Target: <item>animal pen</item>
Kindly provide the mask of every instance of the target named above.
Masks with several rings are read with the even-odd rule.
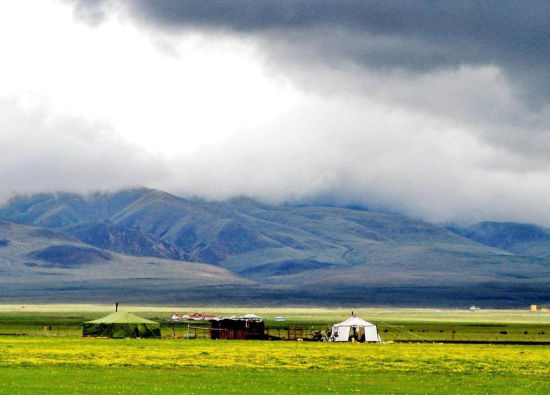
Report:
[[[210,321],[210,339],[235,340],[249,340],[254,339],[258,340],[265,339],[265,325],[263,321],[244,319],[222,319],[220,320]]]
[[[175,338],[195,339],[202,338],[225,340],[286,340],[290,341],[301,340],[315,340],[320,331],[312,328],[284,327],[280,327],[268,328],[263,321],[248,321],[248,328],[246,320],[224,320],[196,323],[186,322],[170,323]]]

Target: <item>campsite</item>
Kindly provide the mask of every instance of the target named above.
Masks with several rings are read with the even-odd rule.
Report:
[[[0,158],[0,394],[350,394],[550,394],[550,1],[507,1],[166,0],[1,0]]]
[[[355,315],[377,325],[383,343],[238,340],[209,340],[209,322],[205,320],[173,325],[169,319],[175,311],[211,311],[222,317],[234,316],[241,317],[252,312],[264,318],[265,326],[273,332],[288,327],[298,328],[330,329],[331,325],[345,321],[351,314],[350,309],[302,308],[214,308],[183,308],[152,306],[126,306],[127,311],[140,317],[160,323],[161,339],[112,339],[101,337],[82,337],[83,324],[112,314],[112,307],[107,305],[49,305],[37,306],[5,305],[0,309],[0,367],[0,392],[158,393],[174,393],[183,388],[192,393],[217,390],[223,393],[336,393],[359,391],[383,392],[389,388],[394,392],[421,393],[431,392],[454,393],[459,385],[464,392],[506,392],[512,387],[516,392],[547,393],[550,386],[548,361],[550,357],[550,345],[464,344],[444,344],[443,340],[490,340],[550,343],[550,315],[529,310],[487,311],[416,309],[361,309],[354,311]],[[199,328],[195,339],[185,339],[188,328]],[[282,316],[286,317],[284,323],[275,319]],[[422,380],[418,381],[418,372],[422,372]]]

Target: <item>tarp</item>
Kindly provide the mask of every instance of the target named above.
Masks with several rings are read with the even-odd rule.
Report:
[[[161,338],[160,324],[156,322],[142,318],[131,313],[125,312],[116,312],[102,318],[96,320],[85,322],[83,328],[83,336],[93,336],[119,338]]]
[[[259,321],[262,320],[262,317],[260,317],[254,314],[247,314],[239,318],[242,319],[248,319],[255,320]]]
[[[346,342],[353,338],[357,341],[374,342],[380,342],[381,340],[377,330],[377,326],[369,322],[363,320],[357,317],[350,317],[350,318],[340,323],[334,324],[332,328],[332,336],[336,342]]]

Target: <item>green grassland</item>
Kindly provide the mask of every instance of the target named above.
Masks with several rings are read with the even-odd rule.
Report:
[[[360,317],[378,324],[385,344],[345,344],[289,341],[226,341],[202,339],[189,340],[173,338],[173,325],[165,321],[173,311],[212,311],[221,315],[240,314],[253,312],[266,318],[267,326],[276,330],[288,326],[323,328],[348,317],[350,311],[342,309],[275,309],[265,308],[165,307],[133,306],[126,309],[163,322],[163,340],[137,339],[115,340],[80,337],[82,321],[99,317],[109,312],[110,305],[46,305],[42,306],[0,305],[0,333],[18,333],[26,336],[0,336],[0,393],[98,393],[102,394],[143,393],[313,393],[371,392],[380,393],[550,393],[550,346],[541,345],[440,344],[437,340],[449,339],[454,333],[455,339],[492,340],[550,341],[550,314],[524,311],[476,311],[409,309],[360,309],[355,311]],[[435,343],[407,344],[390,342],[401,339],[415,339],[419,337],[433,339]],[[175,326],[176,335],[187,333],[187,324]],[[285,316],[286,322],[274,322],[275,316]],[[44,326],[52,326],[52,331],[44,331]],[[201,323],[191,323],[192,327],[200,327]]]
[[[366,320],[377,324],[383,340],[433,340],[523,341],[550,342],[550,314],[525,310],[491,310],[471,312],[466,310],[375,308],[354,310],[355,314]],[[258,307],[252,308],[178,307],[126,306],[123,310],[135,312],[144,317],[161,322],[164,336],[184,336],[188,331],[187,323],[172,323],[167,321],[173,312],[200,311],[211,311],[221,316],[240,315],[252,312],[264,317],[270,336],[284,335],[286,328],[302,328],[306,331],[327,329],[334,323],[348,318],[352,311],[346,309],[308,308],[280,308]],[[112,307],[107,305],[0,305],[0,333],[52,336],[80,336],[82,328],[82,322],[98,318],[112,311]],[[208,337],[208,322],[191,322],[191,331],[201,337]],[[274,321],[276,316],[284,316],[285,322]],[[43,331],[45,326],[51,326],[52,330],[48,332]]]

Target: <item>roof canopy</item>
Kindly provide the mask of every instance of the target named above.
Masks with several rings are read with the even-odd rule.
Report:
[[[353,316],[342,322],[333,325],[334,327],[347,326],[374,326],[376,325],[366,321],[365,321],[357,317]]]
[[[260,317],[254,314],[247,314],[239,318],[243,319],[260,320],[262,320],[262,317]]]
[[[104,317],[91,321],[85,322],[88,323],[101,324],[101,323],[105,324],[110,323],[121,323],[144,324],[157,324],[156,322],[142,318],[131,313],[127,312],[115,312]]]

